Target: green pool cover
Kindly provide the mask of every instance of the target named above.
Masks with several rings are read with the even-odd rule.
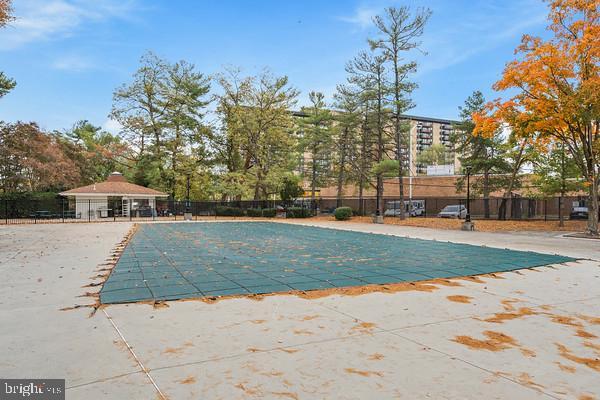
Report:
[[[296,290],[308,290],[425,280],[490,273],[572,261],[575,259],[561,256],[434,241],[269,222],[207,222],[198,223],[142,224],[126,247],[99,294],[102,303],[122,303],[146,300],[170,300],[186,298],[269,293]]]

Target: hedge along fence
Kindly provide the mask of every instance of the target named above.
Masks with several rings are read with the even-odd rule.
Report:
[[[276,208],[272,208],[260,209],[251,208],[246,210],[246,215],[249,217],[266,217],[271,218],[276,216]]]
[[[254,208],[250,208],[245,210],[237,207],[217,206],[215,212],[217,216],[240,217],[246,216],[249,217],[263,217],[272,218],[276,216],[277,212],[276,208],[266,208],[262,209]],[[314,215],[311,209],[299,207],[291,207],[286,210],[286,218],[307,218]]]
[[[313,216],[313,212],[311,209],[299,207],[291,207],[286,210],[286,218],[307,218]]]
[[[217,206],[215,210],[216,216],[220,216],[240,217],[245,215],[244,210],[240,208],[234,207],[221,206]]]
[[[277,212],[276,208],[250,208],[245,210],[241,208],[236,207],[218,206],[215,210],[216,215],[219,216],[240,217],[244,216],[251,217],[261,217],[272,218],[276,216]]]
[[[262,209],[262,216],[265,217],[272,218],[276,216],[277,212],[278,211],[274,208],[265,208],[267,209]]]

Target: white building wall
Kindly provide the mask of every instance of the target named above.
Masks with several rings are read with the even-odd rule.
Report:
[[[75,196],[75,206],[76,218],[81,219],[89,219],[93,220],[101,217],[106,215],[106,211],[108,208],[108,204],[107,197],[91,196]]]

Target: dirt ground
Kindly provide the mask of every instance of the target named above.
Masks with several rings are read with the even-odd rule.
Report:
[[[565,221],[564,227],[560,227],[558,221],[509,221],[487,220],[475,220],[476,230],[482,232],[524,232],[528,231],[563,232],[581,232],[585,231],[586,225],[586,220],[570,221]],[[458,230],[461,228],[462,220],[453,219],[431,218],[412,218],[404,220],[393,217],[386,217],[384,220],[385,224],[416,227],[450,230]],[[241,221],[281,221],[280,219],[274,218],[225,217],[204,216],[200,217],[194,217],[194,221],[226,221],[230,220]],[[321,216],[303,219],[295,219],[287,220],[288,222],[301,221],[335,221],[335,217],[328,215]],[[372,223],[371,217],[353,217],[350,222]],[[59,223],[62,220],[38,220],[36,224]],[[34,220],[18,220],[18,225],[34,224]],[[167,218],[156,218],[156,221],[173,222],[177,221],[172,217]],[[153,220],[148,218],[146,219],[134,219],[132,222],[148,222]],[[87,223],[87,221],[66,221],[66,223]],[[96,222],[113,222],[112,218]],[[126,222],[131,222],[127,218],[117,220],[117,221]],[[0,226],[4,221],[0,219]]]
[[[504,232],[527,231],[566,231],[570,232],[579,231],[584,231],[586,226],[586,221],[565,221],[565,227],[560,227],[558,221],[509,221],[487,220],[474,220],[476,230],[484,232]],[[392,217],[384,218],[384,224],[430,228],[452,230],[459,230],[463,221],[464,220],[437,218],[412,218],[404,220]],[[352,217],[351,222],[359,222],[368,223],[372,221],[371,217]],[[322,221],[335,220],[334,216],[318,216],[310,219]]]

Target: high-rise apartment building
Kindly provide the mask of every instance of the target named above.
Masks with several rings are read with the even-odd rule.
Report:
[[[404,139],[405,144],[400,153],[407,176],[414,176],[431,174],[440,175],[452,175],[460,173],[460,162],[451,139],[455,124],[459,121],[409,115],[403,115],[404,119],[409,125],[408,136]],[[433,167],[420,161],[420,155],[432,146],[440,143],[445,149],[445,161]],[[304,152],[299,160],[298,171],[301,175],[306,175],[313,156],[308,152]],[[331,159],[335,153],[331,152],[325,155],[326,159],[317,161],[324,167],[331,164]],[[394,154],[393,143],[387,143],[388,154]],[[301,112],[294,112],[293,114],[297,119],[306,116]],[[410,154],[408,149],[410,146]]]
[[[405,120],[409,123],[410,127],[409,131],[410,157],[405,151],[404,160],[405,164],[410,170],[412,175],[422,175],[427,174],[427,164],[419,162],[419,155],[432,146],[438,144],[445,146],[447,159],[443,164],[449,166],[445,168],[437,168],[438,174],[445,170],[447,174],[459,173],[460,167],[460,162],[451,141],[451,136],[457,121],[419,116],[405,115]]]

